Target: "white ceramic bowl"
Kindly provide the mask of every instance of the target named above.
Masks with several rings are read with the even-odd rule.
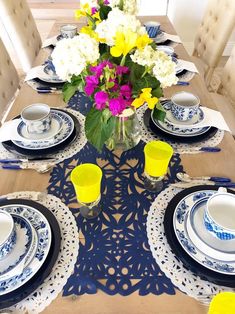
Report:
[[[235,238],[235,195],[230,193],[224,192],[218,192],[211,196],[208,201],[205,211],[204,220],[205,225],[208,231],[213,233],[216,237],[222,240],[229,240]]]

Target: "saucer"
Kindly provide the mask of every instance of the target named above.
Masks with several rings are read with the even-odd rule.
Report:
[[[177,75],[178,74],[179,74],[184,71],[184,68],[182,64],[182,61],[179,60],[175,58],[177,60],[175,70]]]
[[[43,67],[42,65],[38,71],[38,73],[37,77],[42,81],[49,83],[64,83],[65,81],[60,79],[59,77],[55,77],[54,75],[51,75],[51,71],[48,72],[48,71],[44,69],[47,69],[47,65],[43,65]]]
[[[155,126],[164,132],[171,135],[175,135],[181,137],[193,137],[206,133],[210,128],[211,127],[194,128],[190,128],[190,125],[188,128],[182,127],[177,127],[173,125],[166,120],[164,122],[157,120],[156,121],[153,117],[153,110],[151,113],[151,119]]]
[[[13,143],[19,147],[31,150],[42,150],[44,149],[53,147],[67,140],[72,133],[74,129],[74,122],[70,115],[63,111],[57,110],[53,110],[52,108],[51,113],[57,116],[62,122],[62,126],[58,133],[52,137],[48,140],[36,140],[28,141],[30,140],[18,141],[12,140]]]
[[[203,199],[208,198],[216,192],[212,190],[206,190],[202,191],[199,191],[189,194],[179,201],[179,202],[176,206],[173,217],[173,226],[174,232],[178,241],[187,254],[201,265],[209,269],[223,274],[230,275],[235,275],[235,259],[232,261],[226,261],[219,259],[221,258],[216,259],[210,256],[208,251],[206,255],[194,244],[189,236],[187,226],[187,222],[190,216],[191,211],[197,203]],[[224,250],[222,243],[219,250]]]
[[[168,55],[171,56],[174,52],[174,48],[170,46],[160,45],[162,46],[158,46],[157,49],[157,50],[162,51]]]
[[[206,204],[210,196],[205,196],[207,197],[201,199],[194,204],[189,214],[187,221],[187,228],[188,234],[191,240],[195,245],[199,249],[205,254],[216,259],[223,261],[235,261],[235,239],[227,241],[218,239],[209,232],[207,230],[204,223],[204,215]]]
[[[188,127],[201,123],[204,119],[205,118],[203,110],[199,107],[197,115],[194,115],[192,119],[185,121],[181,121],[176,119],[173,115],[171,111],[171,101],[161,104],[166,112],[166,115],[165,120],[172,125],[176,127],[183,127],[187,126]]]
[[[166,37],[164,32],[161,31],[155,38],[150,38],[156,43],[161,43],[166,41]]]
[[[51,126],[49,130],[40,134],[28,133],[25,123],[22,120],[19,124],[17,128],[17,133],[21,136],[23,141],[26,140],[48,140],[55,136],[61,129],[63,125],[63,121],[60,115],[59,116],[57,112],[51,112]]]

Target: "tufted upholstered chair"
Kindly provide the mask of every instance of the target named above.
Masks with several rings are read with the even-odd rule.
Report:
[[[8,34],[17,53],[23,69],[26,73],[32,66],[32,64],[40,49],[42,44],[40,35],[38,31],[33,17],[26,1],[27,0],[0,0],[0,18]]]
[[[0,40],[0,121],[1,121],[8,106],[11,102],[18,88],[19,84],[19,78],[15,68],[1,39]]]
[[[197,33],[195,38],[194,45],[193,60],[198,68],[199,72],[204,76],[207,87],[209,87],[211,78],[214,70],[220,60],[228,40],[234,28],[235,24],[235,0],[208,0],[207,7],[203,18],[201,22]]]
[[[233,135],[235,136],[235,45],[234,47],[231,54],[222,72],[221,79],[221,84],[218,90],[218,93],[210,93],[219,110],[220,110],[224,117],[231,130]]]

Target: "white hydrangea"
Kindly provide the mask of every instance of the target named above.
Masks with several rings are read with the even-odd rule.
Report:
[[[129,14],[125,14],[124,12],[117,8],[113,8],[113,10],[109,12],[108,17],[107,19],[98,24],[95,31],[99,36],[99,38],[104,38],[107,45],[112,46],[114,45],[115,41],[115,36],[117,31],[123,32],[125,33],[127,29],[128,29],[140,35],[146,34],[146,31],[144,27],[142,27],[140,21],[133,15]]]
[[[100,56],[98,42],[86,34],[81,34],[73,38],[63,39],[58,42],[51,56],[52,56],[53,63],[55,67],[57,75],[62,79],[70,82],[72,75],[79,75],[85,68],[89,64],[93,63],[98,60]]]
[[[136,15],[138,10],[137,9],[137,0],[123,0],[123,10],[124,12],[129,14]],[[118,7],[120,3],[120,0],[109,0],[109,6],[111,6],[113,8]]]
[[[154,62],[154,66],[152,70],[154,76],[160,81],[162,89],[163,88],[168,87],[176,84],[178,80],[178,79],[176,75],[176,66],[175,62],[173,62],[169,56],[162,51],[157,50],[156,53]]]
[[[172,61],[170,57],[162,51],[155,50],[150,46],[148,45],[143,48],[145,49],[139,50],[137,49],[133,55],[131,55],[131,58],[133,62],[140,64],[140,65],[149,67],[151,69],[151,74],[152,74],[160,81],[161,85],[162,89],[163,88],[173,85],[177,83],[178,79],[175,74],[176,72],[175,68],[176,64]]]
[[[147,66],[151,68],[153,66],[155,58],[156,58],[156,52],[150,45],[146,45],[143,50],[137,49],[136,49],[135,53],[132,55],[131,56],[132,61],[139,64],[143,66]]]

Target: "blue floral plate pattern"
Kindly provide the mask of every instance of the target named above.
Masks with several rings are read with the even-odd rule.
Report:
[[[187,227],[187,221],[193,208],[203,199],[208,198],[216,192],[211,190],[206,190],[202,191],[197,191],[190,194],[184,197],[176,206],[173,218],[173,225],[175,234],[178,240],[182,247],[187,253],[191,257],[200,264],[207,268],[222,274],[231,275],[235,275],[235,260],[227,262],[217,259],[213,258],[199,250],[193,243],[190,238],[188,234]]]
[[[51,111],[53,115],[58,117],[62,122],[62,126],[59,132],[49,140],[22,141],[18,141],[12,140],[13,143],[19,147],[26,149],[35,150],[41,150],[53,147],[62,143],[71,135],[74,129],[74,124],[73,120],[66,112],[62,111],[55,110],[51,110]]]
[[[49,224],[45,216],[36,209],[32,207],[24,205],[13,204],[11,205],[4,205],[2,209],[13,215],[17,215],[22,217],[26,219],[31,225],[37,234],[38,241],[36,244],[37,248],[34,256],[31,261],[24,269],[22,273],[6,280],[0,281],[0,295],[3,295],[15,290],[23,285],[33,277],[38,271],[43,264],[48,254],[51,244],[51,229]]]

